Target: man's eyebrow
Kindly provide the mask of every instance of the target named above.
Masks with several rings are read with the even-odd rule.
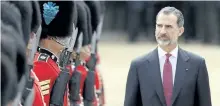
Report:
[[[167,26],[172,26],[174,25],[168,24],[164,25]]]
[[[174,26],[171,24],[164,24],[166,26]],[[158,23],[155,24],[158,25],[163,25],[159,23]]]

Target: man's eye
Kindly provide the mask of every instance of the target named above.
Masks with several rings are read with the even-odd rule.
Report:
[[[172,28],[172,26],[170,25],[165,26],[168,28]]]
[[[162,25],[157,25],[157,27],[162,27]]]

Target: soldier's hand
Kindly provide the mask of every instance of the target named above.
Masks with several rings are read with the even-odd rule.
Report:
[[[84,61],[90,57],[91,56],[91,52],[88,45],[83,47],[80,49],[80,59]]]

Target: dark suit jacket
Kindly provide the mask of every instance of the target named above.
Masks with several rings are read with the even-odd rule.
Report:
[[[173,91],[172,100],[172,106],[211,106],[211,100],[208,74],[204,58],[198,56],[189,52],[179,48],[178,53],[178,57],[177,61],[176,72]],[[124,106],[166,106],[161,77],[159,64],[158,51],[156,48],[155,50],[142,57],[136,59],[132,61],[129,72],[127,80],[125,97]]]

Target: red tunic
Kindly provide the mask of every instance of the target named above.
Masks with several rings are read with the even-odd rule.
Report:
[[[45,104],[43,96],[41,92],[41,89],[38,78],[37,77],[33,71],[31,71],[31,77],[34,78],[34,83],[33,87],[35,92],[34,99],[32,106],[46,106],[46,104]]]
[[[44,100],[46,104],[46,106],[49,106],[50,100],[50,94],[54,83],[59,74],[60,70],[57,64],[57,59],[55,55],[49,51],[44,49],[40,49],[40,51],[36,53],[35,58],[33,70],[38,78],[40,83],[42,93],[44,97]],[[67,92],[65,92],[64,99],[64,105],[62,106],[66,106],[68,105],[67,96]]]

